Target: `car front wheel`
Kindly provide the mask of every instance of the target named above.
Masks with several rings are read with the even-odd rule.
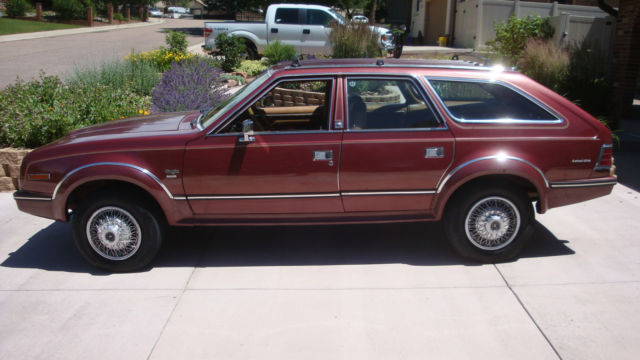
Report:
[[[140,270],[152,262],[161,247],[163,236],[161,217],[142,201],[130,201],[118,199],[111,196],[102,195],[94,198],[89,198],[82,203],[72,217],[72,224],[75,243],[79,251],[88,262],[95,266],[108,271],[117,272],[123,272]]]
[[[532,235],[533,212],[531,203],[524,195],[514,189],[507,187],[488,187],[484,188],[476,186],[464,191],[456,196],[449,205],[445,214],[444,222],[445,234],[456,251],[464,257],[472,260],[491,263],[509,260],[518,256]]]

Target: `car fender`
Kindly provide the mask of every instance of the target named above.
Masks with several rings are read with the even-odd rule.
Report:
[[[437,195],[437,199],[434,205],[434,210],[437,220],[441,218],[445,207],[448,201],[457,189],[473,180],[486,176],[505,175],[515,176],[524,179],[534,186],[539,195],[540,207],[541,212],[547,209],[546,202],[547,194],[549,187],[549,183],[544,174],[536,165],[524,159],[512,156],[496,155],[478,158],[467,161],[460,164],[454,168],[443,177],[436,190]]]
[[[183,203],[187,208],[188,206],[183,196],[174,196],[166,187],[159,178],[150,171],[140,166],[123,163],[116,163],[105,162],[101,163],[93,163],[79,167],[69,172],[58,182],[52,195],[52,200],[54,203],[54,215],[57,220],[66,220],[67,215],[66,210],[67,200],[74,190],[83,185],[95,181],[113,180],[135,185],[142,189],[155,199],[162,209],[170,223],[174,222],[170,218],[178,215],[180,206],[176,206],[178,202]]]
[[[235,30],[237,31],[232,31],[228,32],[228,35],[231,35],[244,39],[253,43],[259,51],[267,44],[267,42],[266,38],[262,41],[258,36],[253,33],[243,30]]]

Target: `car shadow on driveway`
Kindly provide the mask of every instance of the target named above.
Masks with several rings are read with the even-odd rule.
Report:
[[[415,266],[474,265],[479,263],[467,261],[456,255],[446,242],[440,225],[436,223],[411,223],[403,224],[345,225],[310,226],[228,227],[171,228],[162,250],[152,266],[157,267],[189,267],[278,266],[373,264],[402,263]],[[88,265],[81,257],[73,244],[70,224],[56,222],[36,233],[21,247],[12,253],[0,266],[12,268],[35,268],[50,271],[80,272],[101,275],[106,274]],[[568,241],[558,239],[543,225],[536,221],[534,238],[520,258],[570,255],[575,253],[567,245]]]

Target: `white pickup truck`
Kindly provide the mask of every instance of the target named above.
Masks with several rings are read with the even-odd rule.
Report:
[[[294,45],[300,53],[309,54],[331,54],[331,46],[329,40],[329,35],[331,31],[330,22],[335,21],[342,24],[349,23],[346,19],[330,7],[306,4],[272,4],[267,8],[265,22],[237,22],[233,21],[217,22],[205,22],[204,27],[205,45],[215,49],[215,39],[221,33],[227,33],[243,39],[247,47],[248,58],[258,59],[258,55],[267,44],[277,40],[284,44]],[[373,30],[379,34],[379,46],[383,49],[389,51],[394,50],[393,35],[389,29],[382,27],[372,26]]]

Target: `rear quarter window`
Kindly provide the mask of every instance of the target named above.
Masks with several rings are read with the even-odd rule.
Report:
[[[466,122],[562,122],[559,118],[534,100],[507,86],[498,82],[486,81],[452,80],[428,79],[429,83],[454,120]]]

